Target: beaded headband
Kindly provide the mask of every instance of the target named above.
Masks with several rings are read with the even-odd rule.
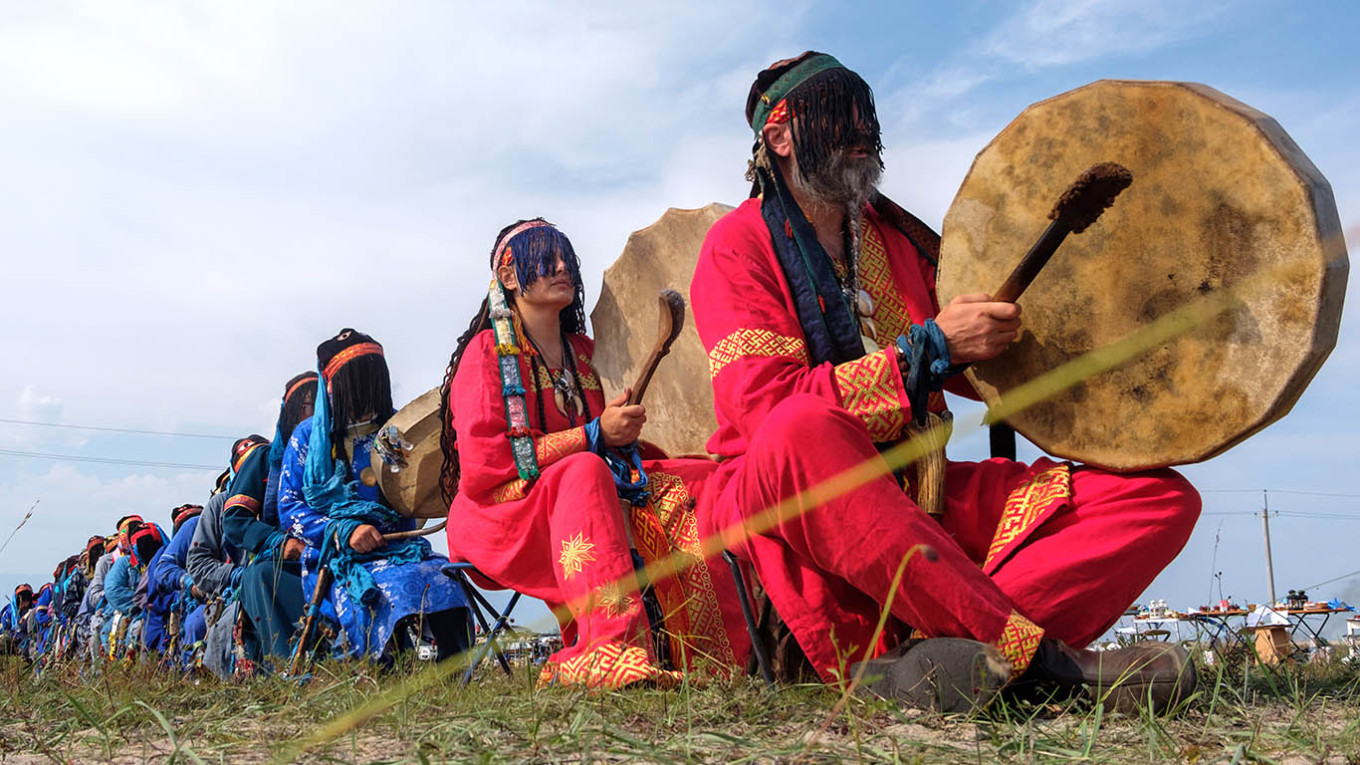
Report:
[[[510,262],[511,254],[508,249],[510,241],[520,234],[531,229],[543,227],[552,227],[551,223],[541,220],[531,220],[521,224],[512,229],[506,236],[502,238],[493,256],[493,261],[497,267],[506,265]]]
[[[818,54],[809,57],[798,63],[782,75],[762,93],[752,115],[751,125],[757,136],[770,119],[772,111],[783,102],[789,93],[815,75],[830,69],[845,68],[838,60],[826,54]]]
[[[303,386],[307,384],[316,382],[316,377],[308,375],[291,386],[285,393],[284,400],[286,402]]]
[[[370,355],[383,355],[383,349],[378,343],[361,343],[347,347],[337,353],[326,365],[322,374],[328,383],[345,364],[358,357]]]

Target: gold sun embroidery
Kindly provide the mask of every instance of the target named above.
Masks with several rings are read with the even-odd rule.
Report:
[[[564,578],[569,579],[574,575],[581,572],[586,564],[596,561],[592,551],[595,545],[585,540],[582,532],[578,532],[574,537],[562,540],[562,551],[558,561],[562,567]]]
[[[604,585],[597,590],[597,604],[610,617],[616,618],[632,610],[634,603],[633,598],[624,592],[623,586],[616,582]]]

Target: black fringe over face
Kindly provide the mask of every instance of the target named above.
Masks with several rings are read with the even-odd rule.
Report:
[[[537,280],[554,272],[556,258],[560,255],[565,269],[575,290],[575,296],[571,305],[564,309],[560,316],[564,332],[571,334],[583,333],[585,328],[583,283],[579,261],[567,236],[553,226],[539,226],[522,232],[508,243],[506,251],[510,253],[521,292],[528,292]],[[502,237],[521,223],[517,223],[502,232],[493,248],[493,257]],[[501,264],[493,263],[493,274]]]
[[[332,443],[343,443],[343,437],[348,427],[372,420],[385,421],[393,411],[389,371],[384,356],[377,354],[369,354],[352,359],[338,370],[330,380],[330,397],[331,415],[335,428],[334,435],[341,439]]]
[[[382,352],[354,356],[329,375],[327,382],[329,409],[332,423],[331,442],[337,450],[337,457],[344,452],[345,439],[351,427],[370,422],[383,423],[392,415],[393,410],[389,370]],[[318,368],[326,369],[332,360],[346,349],[355,345],[372,344],[381,347],[371,336],[346,327],[336,336],[320,344],[317,350]],[[348,463],[349,456],[345,455],[343,461]]]
[[[795,155],[800,170],[804,175],[812,176],[824,171],[831,158],[839,151],[858,148],[866,152],[881,165],[882,150],[881,131],[871,89],[859,75],[849,69],[835,68],[816,74],[793,90],[785,99],[792,113],[791,126]]]
[[[317,390],[317,374],[313,372],[306,372],[291,378],[285,386],[285,396],[290,389],[293,393],[284,400],[277,425],[277,430],[285,444],[298,424],[311,414]]]

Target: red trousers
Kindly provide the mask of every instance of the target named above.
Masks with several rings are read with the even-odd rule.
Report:
[[[1030,466],[1003,460],[949,464],[946,483],[947,505],[942,522],[919,510],[889,475],[819,505],[796,502],[773,529],[748,535],[743,526],[751,517],[865,461],[881,459],[861,422],[838,407],[813,396],[797,395],[776,405],[752,439],[746,455],[724,462],[711,480],[698,510],[704,534],[723,532],[726,547],[751,563],[774,604],[823,679],[829,680],[866,651],[882,607],[887,604],[895,620],[931,636],[964,637],[997,644],[1016,665],[1026,665],[1042,633],[1082,647],[1105,631],[1184,546],[1199,515],[1199,496],[1188,482],[1170,469],[1125,476],[1085,467],[1071,468],[1070,493],[1047,502],[1013,543],[999,547],[998,530],[1011,497],[1028,479],[1066,469],[1046,459]],[[895,598],[888,600],[889,585],[905,554],[915,545],[928,545],[934,556],[914,555]]]

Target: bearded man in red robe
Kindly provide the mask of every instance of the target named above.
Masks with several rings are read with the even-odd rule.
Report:
[[[1099,652],[1081,650],[1106,630],[1184,546],[1199,515],[1199,496],[1186,480],[1168,469],[1128,476],[1042,458],[1030,465],[1002,459],[946,463],[941,514],[932,517],[914,501],[922,487],[889,474],[833,499],[810,501],[803,492],[855,466],[879,460],[878,449],[902,440],[909,425],[946,408],[941,389],[976,397],[957,373],[964,365],[996,356],[1018,336],[1020,307],[981,294],[960,296],[941,308],[934,289],[938,235],[876,191],[882,168],[880,131],[871,90],[864,80],[828,55],[809,52],[759,73],[745,110],[755,135],[752,197],[716,223],[706,238],[690,291],[698,333],[708,353],[718,427],[707,448],[723,461],[698,506],[704,533],[723,533],[726,547],[750,565],[821,679],[843,677],[853,661],[875,654],[872,689],[920,706],[959,711],[987,701],[1002,687],[1109,691],[1119,678],[1117,699],[1143,698],[1162,708],[1194,688],[1194,670],[1184,650],[1166,646]],[[745,528],[752,518],[790,498],[773,529]],[[887,640],[869,646],[882,609],[891,612]],[[898,568],[914,547],[898,591],[888,597]]]

